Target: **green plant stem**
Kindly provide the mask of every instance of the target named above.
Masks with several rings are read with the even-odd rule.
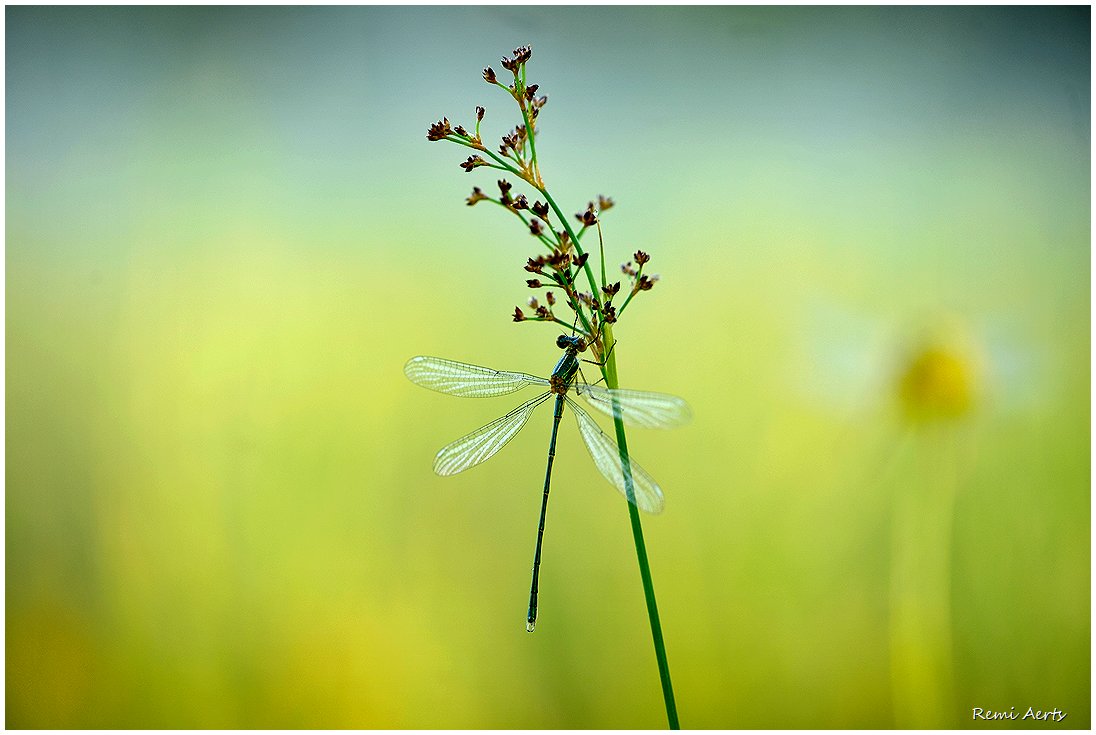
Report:
[[[680,729],[666,652],[652,579],[643,536],[639,511],[635,503],[635,496],[625,432],[619,408],[614,400],[614,424],[628,499],[627,504],[651,629],[668,721],[670,729]],[[613,337],[611,324],[607,324],[602,327],[608,357],[601,370],[608,388],[616,389],[620,386],[612,347]]]
[[[597,223],[597,228],[599,244],[601,275],[601,285],[603,288],[607,285],[606,278],[605,256],[603,239],[599,220]]]
[[[637,291],[632,291],[628,296],[621,307],[618,309],[617,316],[618,320],[631,301]]]
[[[576,251],[581,257],[584,253],[578,237],[571,227],[565,215],[548,192],[546,188],[542,189],[538,189],[545,197],[547,202],[556,214],[561,223],[569,235]],[[583,269],[593,292],[597,293],[597,285],[588,261],[583,267]]]
[[[945,430],[953,427],[928,427],[941,432],[923,431],[909,437],[899,445],[899,477],[894,488],[890,569],[890,634],[892,687],[896,727],[922,729],[954,727],[956,723],[952,655],[952,617],[950,604],[952,573],[952,529],[958,468],[953,435]]]

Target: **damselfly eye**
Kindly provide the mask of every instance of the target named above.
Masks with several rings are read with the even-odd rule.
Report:
[[[558,348],[565,350],[571,340],[565,335],[559,335],[556,343]]]

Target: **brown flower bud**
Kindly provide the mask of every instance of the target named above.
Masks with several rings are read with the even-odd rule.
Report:
[[[513,318],[513,322],[520,322],[525,320],[525,316],[520,308],[521,307],[515,307]]]
[[[435,141],[442,140],[452,132],[448,118],[443,118],[442,120],[432,124],[428,130],[427,137],[429,141]]]
[[[497,84],[497,78],[495,73],[491,67],[486,67],[483,71],[483,77],[485,81],[491,84]]]
[[[484,200],[488,198],[479,187],[474,187],[471,195],[466,200],[467,206],[473,206],[479,201]]]
[[[474,168],[485,165],[488,163],[478,155],[473,155],[459,165],[467,172],[471,172]]]
[[[476,106],[476,115],[477,121],[482,121],[484,117],[485,113],[485,108],[481,106]]]
[[[570,256],[566,253],[555,248],[547,258],[548,265],[557,270],[565,268],[569,264]]]

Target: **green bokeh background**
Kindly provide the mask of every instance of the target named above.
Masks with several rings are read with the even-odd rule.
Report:
[[[444,116],[467,124],[482,103],[491,140],[516,123],[512,106],[478,74],[521,42],[534,47],[529,76],[548,96],[537,148],[548,183],[566,212],[603,193],[617,199],[603,226],[611,265],[644,248],[663,281],[632,305],[617,331],[622,384],[683,395],[695,408],[694,424],[673,432],[631,432],[631,450],[666,489],[667,511],[644,522],[683,726],[695,728],[973,726],[972,707],[1066,710],[1062,727],[1090,725],[1090,128],[1089,9],[743,8],[47,8],[7,7],[6,724],[12,727],[661,727],[665,721],[625,504],[595,472],[569,419],[563,427],[547,529],[539,630],[528,636],[523,623],[550,415],[546,409],[490,463],[451,479],[433,476],[430,457],[444,443],[508,410],[517,400],[468,401],[430,393],[405,381],[400,368],[421,353],[545,375],[558,355],[549,327],[510,322],[533,241],[495,207],[462,205],[472,186],[493,187],[491,172],[461,173],[462,149],[424,140],[427,124]],[[905,609],[946,611],[945,640],[924,641],[925,674],[949,670],[948,706],[926,701],[917,720],[897,703],[921,693],[892,670],[895,606],[904,589],[896,558],[944,558]],[[959,417],[915,423],[896,407],[895,378],[926,338],[959,354],[973,401]]]

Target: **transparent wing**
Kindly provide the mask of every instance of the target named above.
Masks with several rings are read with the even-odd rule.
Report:
[[[549,382],[545,379],[521,373],[496,370],[435,357],[417,356],[412,358],[404,365],[405,376],[418,385],[439,392],[464,397],[494,397],[514,392],[530,385],[548,386]]]
[[[442,448],[435,457],[433,468],[438,475],[450,476],[483,462],[491,457],[510,441],[525,424],[533,410],[547,399],[552,394],[547,392],[521,405],[506,415],[478,429]]]
[[[627,498],[628,494],[625,482],[618,446],[578,404],[568,398],[567,402],[575,413],[580,433],[595,464],[604,477]],[[629,456],[629,463],[633,484],[635,503],[641,510],[657,514],[663,510],[664,502],[661,489],[651,476]]]
[[[622,418],[625,424],[642,428],[654,428],[665,429],[689,423],[692,416],[690,406],[680,397],[660,393],[619,389],[612,389],[580,383],[576,383],[573,390],[587,400],[590,406],[611,417],[614,415],[613,400],[615,398],[620,408]]]

